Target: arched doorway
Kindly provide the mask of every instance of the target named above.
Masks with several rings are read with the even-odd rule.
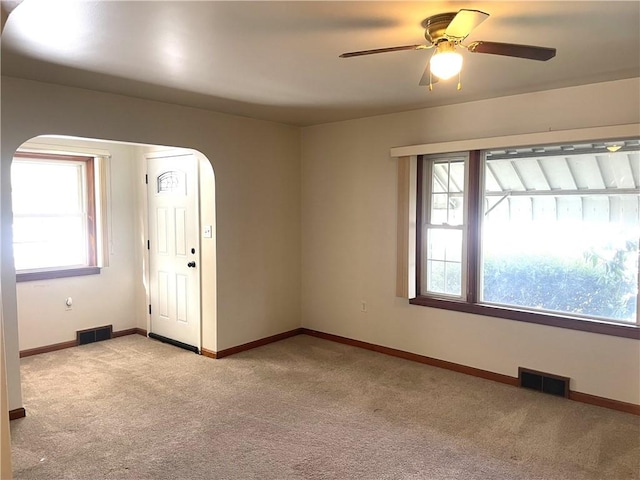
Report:
[[[211,164],[201,152],[188,149],[70,137],[38,136],[24,143],[19,150],[41,153],[89,155],[100,159],[95,177],[99,183],[96,195],[98,208],[99,274],[17,282],[18,324],[21,354],[61,348],[72,345],[78,331],[111,324],[114,334],[145,333],[150,331],[149,300],[149,270],[146,186],[144,182],[146,171],[146,155],[164,151],[187,153],[193,156],[197,165],[199,189],[199,223],[210,227],[211,235],[201,239],[198,300],[200,304],[200,341],[197,347],[215,351],[216,339],[215,263],[215,180]],[[201,228],[198,237],[205,237]]]

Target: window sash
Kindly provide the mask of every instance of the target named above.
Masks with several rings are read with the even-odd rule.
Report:
[[[79,269],[86,272],[88,267],[97,267],[96,208],[94,158],[85,156],[63,155],[25,152],[17,152],[14,156],[14,162],[20,162],[47,165],[79,165],[78,200],[76,211],[65,211],[57,213],[49,211],[45,212],[32,211],[21,209],[23,213],[15,213],[14,218],[18,221],[22,219],[40,220],[44,223],[57,218],[61,220],[77,219],[81,222],[74,242],[83,250],[83,254],[75,258],[85,257],[80,263],[67,261],[63,262],[52,261],[39,264],[30,263],[26,261],[16,260],[18,279],[27,274],[32,273],[55,272],[61,270],[67,271],[66,275],[53,275],[52,279],[58,276],[68,276],[68,271],[72,269]],[[40,239],[33,239],[29,242],[16,242],[14,237],[14,250],[20,250],[19,245],[36,242]],[[46,235],[40,238],[42,243],[48,244],[48,248],[55,248],[55,243],[47,240]],[[20,268],[26,265],[30,268]],[[53,265],[61,262],[61,265]],[[26,193],[25,198],[30,194]],[[41,279],[41,275],[36,279]]]
[[[640,188],[628,188],[635,184],[631,157],[606,158],[611,163],[624,164],[627,171],[618,174],[618,178],[605,174],[598,164],[605,148],[603,143],[597,146],[551,147],[546,146],[526,148],[521,152],[484,152],[482,156],[481,205],[478,215],[482,222],[483,235],[476,248],[480,251],[478,297],[480,303],[511,308],[521,308],[584,319],[597,320],[631,325],[640,323],[637,301],[635,307],[635,322],[626,318],[629,306],[621,303],[614,309],[607,301],[619,294],[611,284],[608,289],[599,281],[608,278],[605,273],[595,284],[596,271],[587,272],[579,267],[586,261],[575,253],[582,246],[583,254],[609,243],[613,237],[612,199],[638,198]],[[520,273],[526,277],[531,270],[535,272],[540,262],[548,268],[547,277],[550,282],[557,282],[552,294],[545,294],[534,286],[524,295],[498,283],[491,292],[484,291],[490,257],[494,261],[506,261],[511,273],[520,269],[512,261],[518,257],[518,263],[529,261],[537,257],[541,260]],[[513,227],[528,232],[524,237],[514,239],[511,245],[531,245],[522,249],[515,249],[503,244],[496,257],[495,244],[486,236],[490,231],[489,215],[497,208],[504,208],[509,205],[507,228],[511,230],[504,235],[511,235]],[[496,191],[497,171],[491,168],[494,162],[503,162],[501,175],[512,170],[516,173],[520,189]],[[529,206],[519,214],[525,217],[514,225],[514,214],[510,207],[517,201]],[[616,152],[629,152],[637,156],[638,144],[621,146]],[[608,233],[606,243],[596,244],[597,233],[605,229]],[[592,213],[589,208],[606,208],[606,218],[600,213]],[[561,277],[561,272],[572,271],[569,278],[570,287]],[[553,250],[544,249],[540,246],[544,241],[553,242]],[[583,167],[579,176],[569,168],[576,164]],[[547,169],[560,174],[564,168],[564,175],[551,178]],[[530,169],[527,176],[518,174],[526,168]],[[499,200],[489,207],[489,197]],[[490,256],[488,250],[494,244],[494,255]],[[625,281],[622,275],[616,280],[621,284]],[[526,183],[532,183],[541,189],[532,188]],[[501,233],[492,239],[500,242]],[[594,223],[603,223],[603,227],[596,227]],[[584,232],[576,239],[576,231]],[[566,243],[573,237],[571,247]],[[570,222],[574,222],[571,228],[566,227]],[[539,207],[546,204],[548,210]],[[616,222],[627,223],[619,218]],[[606,294],[598,290],[609,290]],[[501,300],[499,290],[503,290]],[[516,283],[521,279],[513,278]],[[623,297],[617,297],[622,303]]]
[[[467,232],[467,216],[468,204],[465,193],[468,182],[467,171],[468,155],[464,153],[443,155],[436,155],[421,159],[418,163],[419,199],[417,206],[417,218],[422,219],[422,228],[417,229],[418,266],[417,291],[419,295],[423,292],[432,297],[463,299],[467,294],[467,252],[465,248]],[[436,258],[430,255],[429,244],[430,239],[435,232],[460,232],[460,246],[459,257],[454,260],[447,259],[447,248],[444,252],[444,258]],[[433,216],[434,210],[433,199],[436,194],[446,196],[446,221],[434,222]],[[450,222],[453,218],[450,211],[450,198],[458,198],[462,200],[462,213],[456,221]],[[452,164],[462,164],[463,178],[457,181],[453,180]],[[447,165],[446,172],[446,181],[442,181],[442,176],[437,177],[434,170],[440,165]],[[434,287],[435,276],[439,274],[438,267],[442,267],[442,288],[438,289]],[[456,269],[457,265],[460,271],[459,278],[449,282],[448,270]],[[455,292],[450,288],[452,283],[459,284],[459,291]],[[436,192],[435,183],[439,186]]]

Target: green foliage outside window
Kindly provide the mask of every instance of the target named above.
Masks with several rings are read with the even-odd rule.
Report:
[[[637,296],[637,267],[638,241],[627,241],[623,247],[611,247],[585,252],[582,258],[565,258],[537,255],[515,255],[484,258],[483,283],[484,301],[531,308],[571,313],[580,315],[602,317],[632,322],[635,320]]]

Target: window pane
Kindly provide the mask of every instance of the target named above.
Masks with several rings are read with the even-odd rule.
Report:
[[[86,265],[87,261],[86,233],[83,218],[77,217],[15,217],[14,222],[14,254],[16,270],[82,265]]]
[[[460,296],[461,294],[461,263],[457,262],[446,262],[445,283],[445,293]]]
[[[440,293],[445,293],[445,263],[441,261],[436,261],[428,260],[427,263],[427,291],[431,292]]]
[[[448,193],[435,193],[432,195],[431,214],[431,224],[438,225],[444,224],[448,222],[448,205],[449,197]]]
[[[464,161],[460,160],[454,161],[437,161],[432,163],[432,187],[430,201],[430,223],[434,225],[440,225],[444,224],[453,225],[463,225],[464,166]]]
[[[13,207],[14,214],[70,214],[82,212],[82,165],[78,163],[56,162],[36,162],[15,160],[11,172]]]
[[[441,293],[459,296],[462,294],[461,285],[462,272],[461,268],[462,250],[462,230],[432,228],[427,230],[426,241],[426,253],[425,284],[427,293]]]
[[[548,156],[538,159],[485,160],[485,215],[482,232],[481,300],[486,302],[630,322],[636,322],[638,271],[638,240],[640,236],[640,196],[636,193],[640,168],[638,152],[620,152],[603,154]]]

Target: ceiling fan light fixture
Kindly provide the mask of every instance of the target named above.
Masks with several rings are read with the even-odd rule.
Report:
[[[455,51],[455,45],[448,41],[442,41],[437,45],[436,50],[430,61],[430,69],[432,74],[443,80],[448,79],[456,75],[461,71],[463,60],[462,55],[461,55]]]

